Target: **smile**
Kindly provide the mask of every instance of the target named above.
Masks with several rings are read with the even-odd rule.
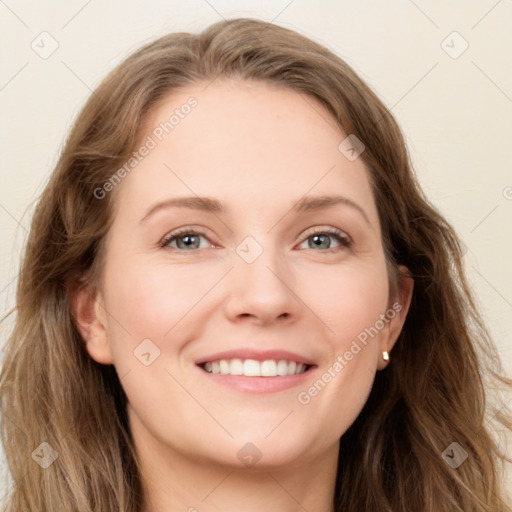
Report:
[[[203,370],[209,373],[215,374],[239,376],[254,377],[276,377],[283,376],[298,375],[306,372],[310,366],[305,364],[294,361],[271,359],[260,361],[253,359],[244,359],[234,358],[232,359],[222,359],[215,361],[208,361],[200,365]]]

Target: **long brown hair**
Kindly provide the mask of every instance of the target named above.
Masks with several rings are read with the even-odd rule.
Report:
[[[414,176],[399,126],[381,101],[344,61],[322,46],[290,30],[255,19],[234,19],[214,24],[199,34],[175,33],[164,36],[132,54],[99,85],[81,111],[35,211],[18,281],[15,326],[7,342],[0,383],[3,443],[14,485],[6,501],[7,512],[59,510],[73,511],[140,512],[144,503],[139,468],[126,417],[126,396],[113,366],[100,365],[89,357],[74,322],[69,297],[78,284],[94,285],[102,264],[104,241],[114,216],[114,193],[99,200],[94,191],[102,187],[135,149],[149,111],[168,94],[193,83],[228,77],[263,81],[287,87],[321,101],[345,133],[356,135],[367,146],[362,156],[370,174],[389,265],[406,265],[416,283],[406,323],[394,348],[392,365],[377,374],[369,399],[357,419],[341,439],[334,507],[335,511],[413,512],[505,512],[509,510],[500,483],[501,464],[505,459],[493,437],[488,421],[494,413],[487,407],[486,386],[492,383],[510,387],[512,382],[502,377],[496,351],[473,301],[464,276],[460,242],[451,227],[424,196]],[[469,456],[454,470],[441,455],[455,441]],[[46,469],[34,461],[41,455],[56,459]],[[503,408],[498,417],[511,428],[509,411]]]

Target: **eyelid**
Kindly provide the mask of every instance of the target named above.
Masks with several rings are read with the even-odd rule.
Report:
[[[189,234],[197,235],[206,238],[210,242],[215,243],[210,240],[210,236],[205,228],[194,228],[190,226],[183,226],[185,227],[178,228],[165,235],[158,245],[162,248],[164,248],[172,241],[182,235]]]
[[[338,228],[331,226],[315,226],[308,229],[301,235],[302,241],[312,235],[317,234],[325,234],[338,235],[339,237],[344,239],[351,244],[353,241],[351,237],[344,231]]]

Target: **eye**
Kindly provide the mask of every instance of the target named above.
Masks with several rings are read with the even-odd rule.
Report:
[[[343,247],[347,248],[351,246],[352,242],[348,236],[344,234],[341,230],[329,228],[330,229],[319,230],[315,231],[308,235],[304,242],[308,242],[308,248],[318,248],[323,249],[329,252],[341,250]],[[198,230],[184,228],[176,233],[172,233],[163,239],[159,245],[163,248],[168,248],[186,251],[190,251],[212,246],[212,244],[201,247],[201,238],[207,241],[209,241],[205,232]],[[332,246],[331,239],[335,239],[338,245],[333,248]],[[174,242],[176,242],[176,246],[171,246]]]
[[[169,235],[160,242],[160,247],[170,247],[171,249],[175,249],[188,251],[189,250],[200,249],[200,238],[207,240],[205,232],[188,229],[184,229],[180,231]],[[174,242],[176,242],[176,246],[174,247],[170,245]]]
[[[338,251],[343,247],[347,248],[351,246],[352,243],[349,237],[340,230],[331,228],[318,231],[316,231],[308,235],[307,237],[301,245],[305,242],[308,242],[308,248],[318,248],[330,251]],[[331,239],[334,238],[339,246],[332,248],[331,245]]]

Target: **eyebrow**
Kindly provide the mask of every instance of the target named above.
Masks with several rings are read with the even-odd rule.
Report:
[[[181,197],[171,198],[158,202],[150,207],[140,221],[141,223],[157,212],[163,210],[174,208],[186,208],[201,211],[208,211],[216,214],[224,212],[225,210],[221,202],[214,198],[206,197],[191,196],[189,197]],[[291,209],[292,212],[297,213],[309,212],[324,209],[340,204],[348,206],[356,210],[361,214],[368,224],[370,224],[369,218],[362,207],[350,199],[339,195],[329,196],[323,195],[321,196],[306,196],[297,201]]]

